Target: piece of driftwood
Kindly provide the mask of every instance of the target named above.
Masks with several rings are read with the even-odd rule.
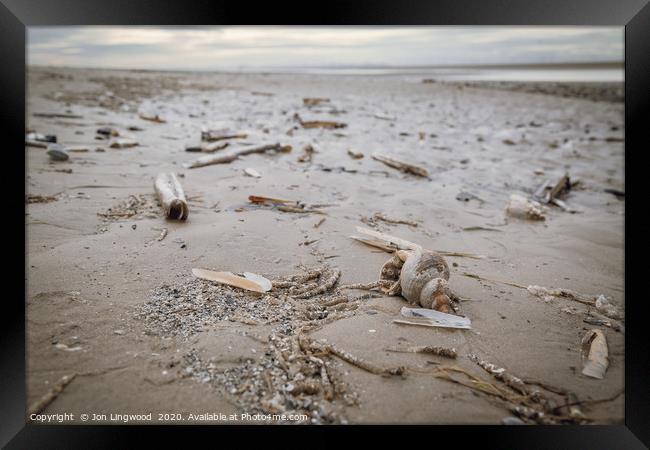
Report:
[[[297,204],[297,202],[291,200],[287,200],[268,197],[251,195],[247,198],[251,203],[260,204],[282,205],[286,205]]]
[[[358,152],[351,149],[348,149],[347,152],[349,156],[353,159],[361,159],[365,156],[364,155],[362,152]]]
[[[166,123],[166,120],[160,117],[160,115],[156,114],[151,114],[144,112],[139,112],[138,114],[141,119],[157,123]]]
[[[548,193],[546,197],[546,201],[550,203],[552,201],[571,189],[571,184],[570,179],[568,174],[566,174],[561,177],[551,189]]]
[[[383,164],[401,171],[402,172],[422,177],[429,178],[429,173],[425,168],[404,162],[378,153],[372,154],[372,158],[383,163]]]
[[[215,155],[207,155],[196,160],[194,162],[185,164],[184,167],[192,169],[217,164],[229,163],[237,159],[241,156],[256,153],[264,153],[269,151],[284,152],[291,152],[291,146],[284,146],[278,143],[274,144],[257,146],[251,146],[228,152]]]
[[[398,237],[393,236],[373,230],[367,228],[356,226],[356,231],[360,233],[365,235],[370,236],[383,243],[387,247],[392,248],[391,251],[396,250],[411,250],[422,249],[421,245],[414,243]]]
[[[608,357],[608,349],[605,336],[601,330],[593,329],[586,333],[582,340],[582,349],[583,367],[582,374],[594,378],[603,379],[609,364]]]
[[[548,204],[553,204],[568,212],[573,213],[577,212],[569,207],[566,203],[559,198],[573,187],[568,174],[564,174],[555,184],[551,184],[551,180],[547,180],[537,189],[533,195],[534,198],[540,202]]]
[[[363,227],[356,227],[356,231],[362,234],[371,237],[350,236],[351,238],[370,246],[378,248],[390,253],[399,250],[410,250],[423,249],[421,245],[400,238]],[[443,256],[450,256],[463,257],[475,259],[485,259],[486,255],[479,255],[462,252],[455,252],[449,251],[433,250]]]
[[[38,112],[31,114],[35,117],[52,118],[62,118],[75,119],[79,119],[83,118],[83,116],[79,115],[63,113],[46,113]]]
[[[112,148],[116,148],[120,149],[125,148],[129,148],[134,147],[140,145],[137,141],[129,139],[117,139],[111,143],[110,146]]]
[[[34,140],[26,139],[25,144],[26,146],[30,147],[43,148],[47,148],[48,146],[48,144],[47,143]]]
[[[62,393],[66,386],[72,382],[76,377],[77,373],[70,375],[66,375],[61,378],[49,391],[38,400],[31,405],[28,409],[28,418],[33,414],[39,414],[48,406]]]
[[[334,129],[343,128],[347,127],[347,124],[339,122],[333,121],[303,121],[297,112],[294,116],[294,119],[298,121],[302,127],[307,129],[316,128]]]
[[[248,137],[248,134],[244,133],[235,133],[229,132],[225,130],[209,130],[207,131],[202,131],[201,136],[201,140],[209,142],[213,142],[218,141],[232,139],[244,139]]]
[[[312,161],[315,151],[312,145],[309,144],[303,147],[303,154],[298,157],[297,161],[303,163],[307,163]]]
[[[170,219],[186,220],[189,213],[189,209],[185,195],[182,187],[176,176],[172,173],[161,173],[156,178],[154,184],[154,188],[160,202],[165,212],[166,217]]]
[[[215,153],[214,152],[224,149],[229,146],[229,142],[214,141],[216,142],[202,143],[197,146],[189,146],[185,148],[185,151],[190,152]]]
[[[303,104],[306,106],[315,106],[325,102],[330,102],[330,98],[323,98],[313,97],[311,98],[303,98]]]

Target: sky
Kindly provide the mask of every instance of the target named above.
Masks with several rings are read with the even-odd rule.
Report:
[[[209,70],[275,67],[371,66],[392,66],[506,64],[623,61],[624,28],[617,27],[364,27],[196,26],[147,27],[84,26],[80,27],[28,27],[28,64],[80,67],[167,70]]]

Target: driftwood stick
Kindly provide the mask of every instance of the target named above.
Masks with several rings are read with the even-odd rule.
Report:
[[[387,156],[380,154],[376,153],[372,155],[373,159],[377,160],[390,167],[394,168],[403,172],[426,178],[429,176],[428,172],[425,168],[411,164],[403,162]]]
[[[220,131],[205,131],[201,133],[201,140],[209,142],[214,142],[222,140],[233,139],[244,139],[249,136],[245,133],[231,133]]]
[[[264,153],[268,151],[290,151],[291,147],[289,146],[283,146],[278,143],[274,144],[259,146],[252,146],[241,149],[214,155],[207,155],[200,158],[191,163],[185,165],[185,167],[192,169],[211,165],[229,163],[237,159],[241,156],[256,153]]]

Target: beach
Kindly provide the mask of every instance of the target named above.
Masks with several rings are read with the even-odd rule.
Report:
[[[94,424],[111,424],[111,414],[154,414],[150,423],[262,423],[250,414],[301,414],[300,423],[499,424],[513,413],[504,400],[429,372],[450,364],[493,384],[500,383],[469,357],[475,354],[514,375],[575,394],[589,424],[622,424],[624,419],[624,329],[584,322],[593,307],[567,298],[542,299],[524,288],[535,285],[606,297],[624,311],[624,122],[621,83],[562,84],[541,83],[423,82],[426,77],[411,75],[370,76],[267,73],[198,73],[28,67],[27,122],[29,130],[56,135],[59,143],[76,149],[65,162],[51,161],[45,148],[26,146],[26,341],[28,405],[45,395],[64,376],[77,375],[43,412],[75,414],[74,423],[82,423],[81,414],[99,415]],[[316,270],[329,276],[340,270],[335,286],[376,281],[390,254],[351,239],[360,226],[415,242],[427,249],[481,257],[445,256],[450,269],[449,287],[459,296],[462,315],[471,319],[471,329],[447,329],[397,324],[405,299],[356,288],[337,292],[353,297],[349,307],[316,308],[318,299],[294,300],[268,295],[259,296],[195,279],[192,268],[259,274],[271,280]],[[205,155],[184,150],[200,143],[201,131],[224,129],[247,136],[230,140],[226,151],[249,145],[282,144],[292,151],[244,155],[229,163],[196,168],[183,166]],[[544,221],[520,220],[504,213],[511,194],[531,196],[546,179],[556,180],[567,172],[573,184],[563,200],[575,213],[547,204]],[[277,367],[283,352],[292,367],[298,328],[306,324],[313,328],[305,332],[315,347],[332,346],[380,367],[419,367],[398,376],[379,376],[323,351],[300,354],[315,366],[305,370]],[[189,202],[187,221],[167,221],[155,200],[154,179],[161,172],[176,172]],[[603,380],[582,375],[581,340],[593,328],[606,336],[609,365]],[[393,346],[453,346],[458,358],[389,351]],[[302,202],[308,212],[294,212],[249,203],[251,195]],[[97,128],[110,127],[139,144],[130,148],[111,148],[112,139],[97,139]],[[401,172],[371,157],[377,153],[424,168],[426,177]],[[332,380],[331,396],[320,383],[313,393],[294,394],[297,382],[319,378],[322,371]],[[336,128],[304,127],[310,120],[345,124]],[[151,110],[165,123],[142,119]]]

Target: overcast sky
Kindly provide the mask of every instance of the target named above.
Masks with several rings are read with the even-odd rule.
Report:
[[[623,61],[623,28],[613,27],[274,27],[219,27],[215,26],[175,27],[133,27],[90,26],[86,27],[28,27],[28,63],[32,65],[60,65],[82,67],[189,70],[211,70],[254,67],[369,65],[433,65]]]

